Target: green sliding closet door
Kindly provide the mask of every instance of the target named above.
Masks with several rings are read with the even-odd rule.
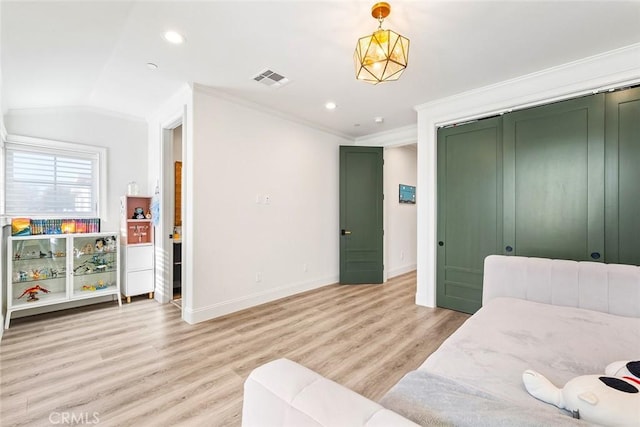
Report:
[[[437,305],[472,313],[481,306],[483,261],[491,253],[640,265],[640,87],[583,97],[518,111],[494,118],[440,130],[438,134],[438,206]]]
[[[604,261],[604,94],[570,100],[516,112],[504,116],[503,141],[504,147],[504,253],[514,255],[581,260]]]
[[[640,265],[640,88],[606,94],[606,258],[606,262]]]
[[[483,262],[487,255],[499,253],[502,240],[502,173],[501,118],[492,118],[461,126],[438,130],[438,236],[437,259],[437,305],[443,307],[465,312],[472,313],[480,308],[482,295]]]

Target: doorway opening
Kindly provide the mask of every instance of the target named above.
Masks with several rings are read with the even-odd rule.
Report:
[[[172,303],[183,311],[185,306],[184,301],[188,297],[189,287],[185,279],[185,270],[183,266],[185,243],[185,239],[183,231],[186,224],[184,220],[185,194],[182,168],[185,149],[185,112],[180,113],[161,125],[161,178],[162,184],[160,224],[157,233],[159,245],[157,249],[156,267],[160,274],[156,276],[157,300],[162,303]]]
[[[181,212],[182,208],[182,134],[182,124],[173,129],[172,148],[173,176],[173,204],[174,208],[173,221],[173,229],[172,238],[173,242],[172,259],[173,278],[172,283],[173,287],[172,300],[177,301],[182,299],[182,216]]]
[[[417,203],[421,202],[410,196],[404,197],[408,194],[415,194],[417,183],[417,143],[386,146],[384,152],[384,188],[385,196],[384,225],[385,233],[384,237],[385,259],[385,280],[393,278],[416,270],[417,266]]]

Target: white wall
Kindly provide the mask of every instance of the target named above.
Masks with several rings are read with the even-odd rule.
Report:
[[[351,142],[275,115],[228,100],[202,87],[195,86],[193,101],[193,141],[192,162],[188,169],[193,176],[191,193],[193,197],[192,242],[193,258],[187,261],[193,266],[193,303],[184,313],[185,320],[196,322],[337,281],[339,275],[338,196],[339,146]]]
[[[118,231],[119,227],[120,196],[126,193],[128,181],[137,181],[140,194],[148,194],[147,177],[148,171],[147,126],[146,121],[91,108],[68,108],[54,108],[19,110],[9,110],[5,117],[5,125],[9,134],[33,137],[103,147],[107,147],[107,198],[106,215],[101,216],[101,227],[103,231]]]
[[[417,244],[416,240],[417,226],[417,210],[416,205],[412,204],[399,203],[399,184],[416,186],[417,176],[417,151],[416,144],[404,146],[385,148],[384,153],[384,169],[385,219],[385,247],[386,255],[385,268],[388,279],[416,269]]]

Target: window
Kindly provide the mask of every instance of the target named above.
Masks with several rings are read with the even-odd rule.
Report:
[[[104,161],[104,149],[96,147],[18,137],[9,137],[5,146],[5,212],[6,216],[91,217],[99,216],[100,184],[101,165]]]

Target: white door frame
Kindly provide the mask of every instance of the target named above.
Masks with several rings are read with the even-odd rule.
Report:
[[[173,240],[168,237],[173,234],[174,202],[174,176],[173,153],[173,133],[175,128],[182,125],[182,156],[183,166],[185,165],[186,119],[186,109],[162,123],[160,135],[161,141],[161,171],[160,175],[161,179],[161,200],[160,207],[161,211],[158,232],[163,234],[160,240],[160,247],[156,247],[156,262],[160,261],[163,264],[159,270],[163,272],[160,282],[160,291],[157,298],[160,303],[167,303],[172,299],[173,293]],[[183,300],[182,309],[184,318],[184,305],[185,294],[192,292],[185,279],[184,269],[181,269],[182,277],[182,288]],[[184,259],[185,245],[185,236],[183,232],[181,239],[182,243],[182,259]],[[184,201],[186,195],[185,180],[182,179],[182,197]],[[182,217],[184,217],[185,204],[182,202]]]

